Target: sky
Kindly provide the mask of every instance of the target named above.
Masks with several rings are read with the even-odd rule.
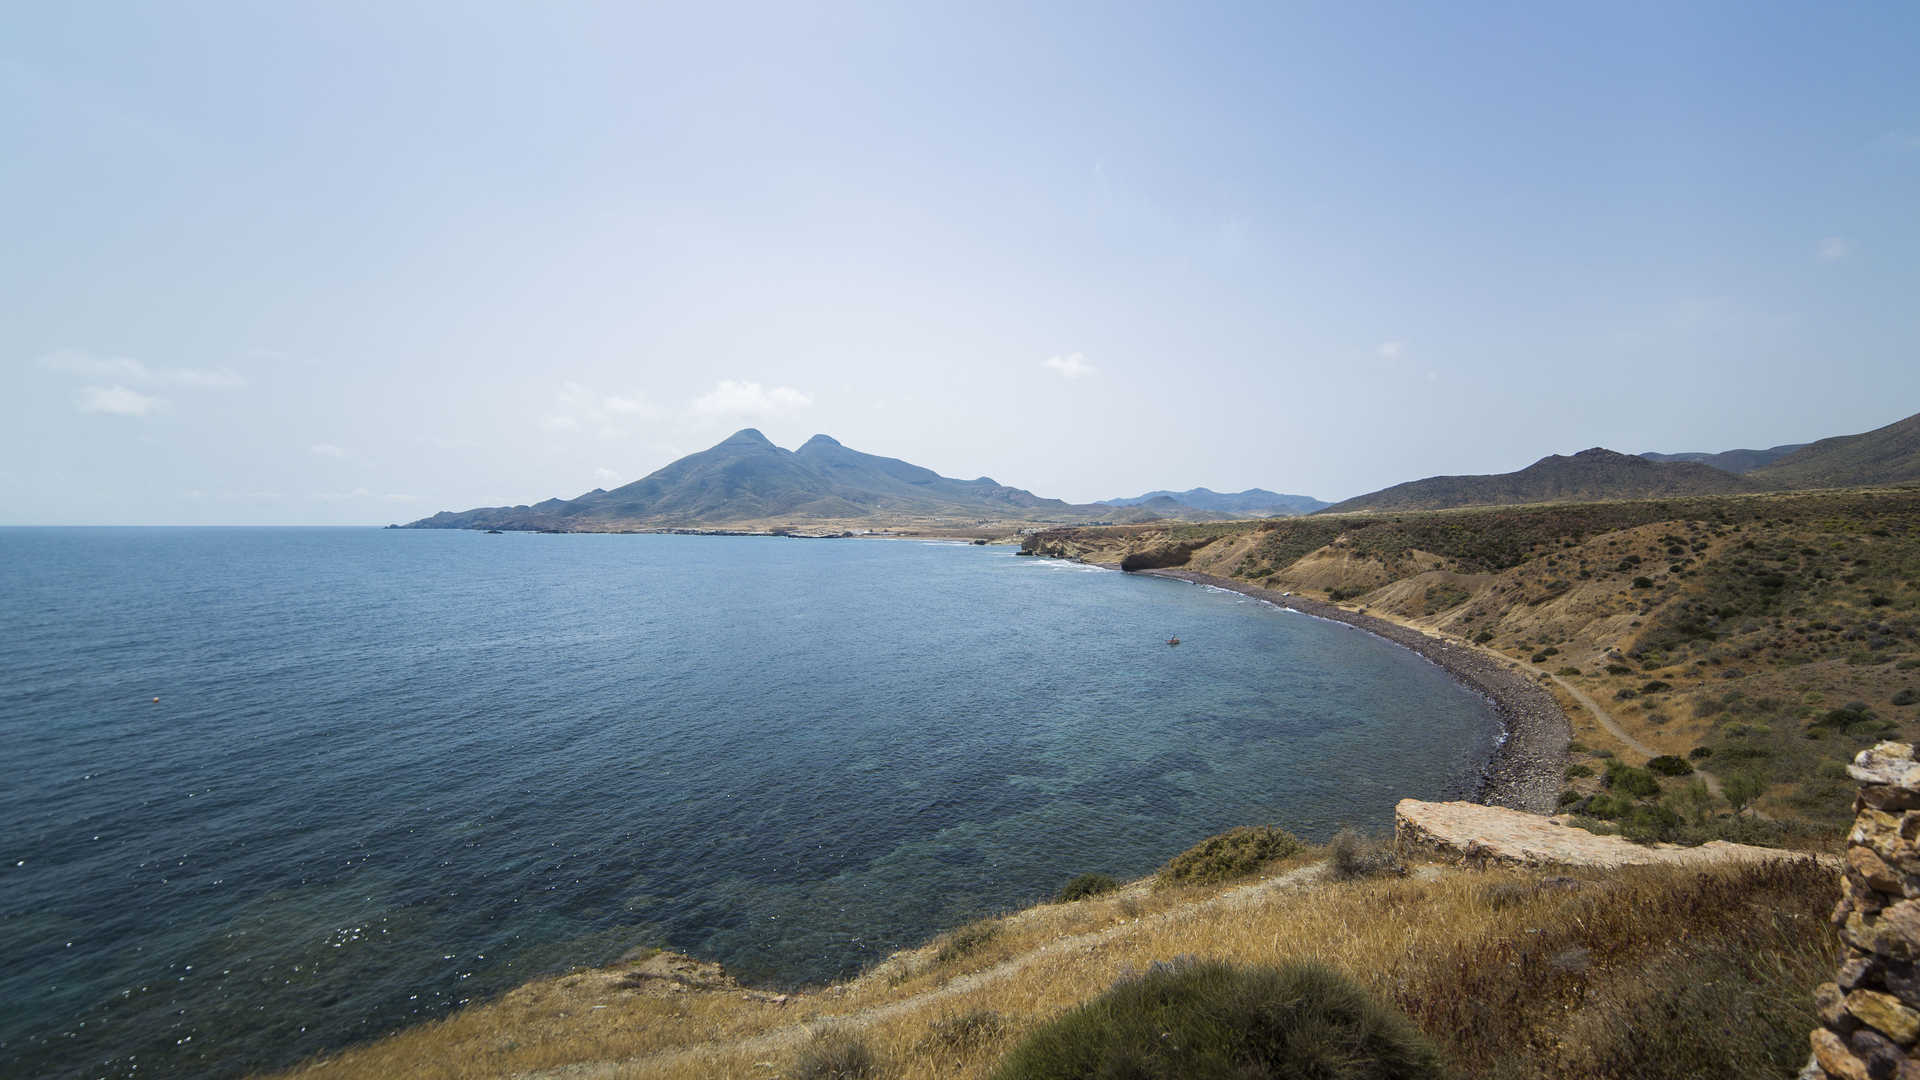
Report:
[[[1091,4],[183,3],[7,4],[0,29],[0,524],[383,524],[471,506],[526,503],[626,483],[749,425],[790,449],[821,431],[851,447],[1078,502],[1197,485],[1343,498],[1428,474],[1508,472],[1551,452],[1753,448],[1867,430],[1920,410],[1920,6],[1889,4]]]

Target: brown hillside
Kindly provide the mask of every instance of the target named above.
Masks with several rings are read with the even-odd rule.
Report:
[[[1551,455],[1519,471],[1504,474],[1465,476],[1439,476],[1408,482],[1341,502],[1319,513],[1437,509],[1468,506],[1503,505],[1737,493],[1763,490],[1765,486],[1707,465],[1689,462],[1662,462],[1594,447],[1570,456]]]
[[[1750,474],[1752,478],[1783,488],[1822,488],[1887,485],[1920,482],[1920,413],[1866,433],[1820,440]]]

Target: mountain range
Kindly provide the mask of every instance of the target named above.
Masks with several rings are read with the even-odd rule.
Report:
[[[1432,477],[1400,484],[1333,505],[1325,513],[1453,508],[1465,506],[1727,494],[1920,482],[1920,413],[1873,431],[1763,450],[1736,450],[1717,453],[1647,454],[1632,456],[1597,447],[1570,456],[1552,455],[1516,472],[1490,475]]]
[[[1132,507],[1072,504],[1004,485],[984,476],[971,480],[952,479],[906,461],[854,451],[827,435],[815,435],[794,452],[775,446],[757,429],[740,430],[709,449],[684,457],[637,481],[611,490],[597,488],[572,499],[553,498],[539,503],[438,513],[410,524],[411,528],[595,531],[686,528],[756,528],[928,524],[1140,522],[1175,517],[1190,520],[1215,520],[1228,516],[1157,499]]]
[[[1752,493],[1810,488],[1920,483],[1920,414],[1872,431],[1761,450],[1628,455],[1597,447],[1569,455],[1549,455],[1523,469],[1506,474],[1427,477],[1329,505],[1316,499],[1255,488],[1230,494],[1199,487],[1081,505],[1045,497],[983,477],[960,481],[907,462],[853,450],[825,435],[815,435],[794,452],[776,446],[757,430],[745,428],[705,451],[686,456],[630,485],[532,504],[436,513],[407,527],[519,530],[602,531],[735,528],[762,531],[782,528],[993,527],[1032,524],[1140,523],[1161,520],[1210,521],[1236,517],[1432,509],[1468,506]]]
[[[1711,466],[1690,462],[1660,462],[1595,447],[1569,456],[1551,455],[1513,473],[1489,475],[1439,476],[1399,484],[1332,505],[1326,512],[1434,509],[1473,505],[1491,505],[1668,496],[1743,493],[1764,490],[1761,484]]]
[[[1100,500],[1103,505],[1122,507],[1142,506],[1162,500],[1174,505],[1241,516],[1288,516],[1313,513],[1331,504],[1310,496],[1282,494],[1255,487],[1236,493],[1218,493],[1204,487],[1197,487],[1181,492],[1156,490],[1137,497]]]
[[[1641,453],[1639,457],[1658,462],[1689,462],[1707,465],[1737,474],[1744,474],[1769,465],[1810,444],[1787,444],[1762,450],[1738,449],[1719,452]]]

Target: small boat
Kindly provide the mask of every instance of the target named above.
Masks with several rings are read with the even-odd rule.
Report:
[[[1166,643],[1170,646],[1177,646],[1181,643],[1179,638],[1177,637],[1170,637]]]

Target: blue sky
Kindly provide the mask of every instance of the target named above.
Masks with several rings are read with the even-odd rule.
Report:
[[[1888,5],[557,5],[372,3],[13,5],[0,14],[0,523],[379,523],[625,483],[749,424],[790,448],[818,430],[854,447],[1078,501],[1161,488],[1260,486],[1336,499],[1431,473],[1509,471],[1550,452],[1754,447],[1864,430],[1920,411],[1920,6]]]

